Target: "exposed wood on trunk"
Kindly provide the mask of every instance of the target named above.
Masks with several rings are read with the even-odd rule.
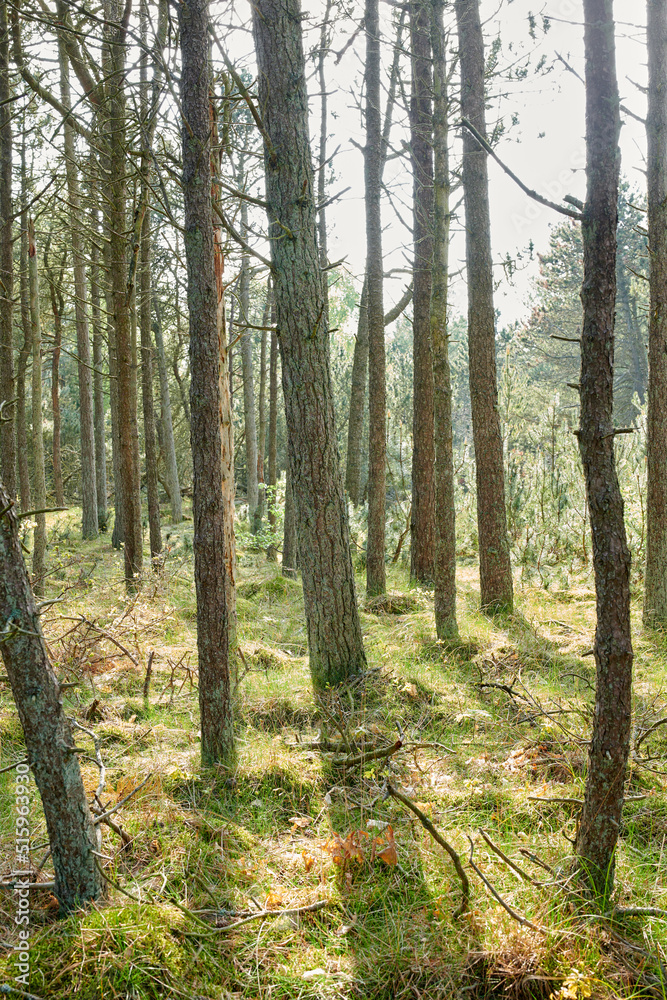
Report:
[[[56,506],[64,506],[64,492],[61,456],[60,373],[59,369],[62,340],[62,319],[65,306],[62,285],[66,260],[66,252],[64,252],[58,277],[49,270],[47,251],[45,247],[44,260],[48,278],[53,322],[53,341],[51,371],[51,396],[53,420],[52,447],[53,481]]]
[[[98,524],[101,530],[106,530],[108,518],[107,495],[106,440],[103,366],[104,362],[104,340],[100,304],[100,274],[98,241],[99,235],[99,213],[96,202],[97,188],[96,179],[91,183],[91,203],[90,222],[92,230],[92,237],[90,243],[90,279],[91,317],[93,336],[93,364],[95,370],[93,374],[94,406],[95,459]],[[96,163],[91,162],[92,178],[96,177]]]
[[[649,368],[647,434],[647,547],[643,615],[646,624],[667,624],[667,404],[667,238],[667,85],[667,0],[647,0],[649,73],[648,110],[646,125],[647,151],[650,301],[649,322]]]
[[[258,488],[257,465],[257,438],[253,362],[253,331],[242,326],[250,322],[250,264],[248,256],[243,255],[239,284],[239,295],[241,331],[240,350],[242,363],[246,468],[246,496],[248,507],[248,520],[250,529],[253,534],[257,532]],[[241,201],[241,236],[247,238],[247,202]],[[239,168],[238,184],[241,190],[245,182],[243,162]]]
[[[277,518],[275,511],[277,500],[276,492],[277,482],[277,428],[278,406],[278,351],[277,334],[275,328],[275,309],[272,295],[271,302],[271,332],[269,374],[269,411],[268,434],[268,476],[267,480],[268,504],[268,519],[271,530],[275,531]],[[272,544],[267,548],[267,560],[274,562],[278,559],[276,546]]]
[[[0,484],[0,509],[4,512],[0,520],[0,620],[4,634],[0,649],[24,732],[28,760],[41,796],[55,871],[55,891],[62,912],[68,912],[85,902],[100,897],[102,890],[102,878],[96,865],[94,852],[98,847],[70,727],[63,710],[60,687],[49,661],[39,618],[22,555],[16,513],[9,507],[10,498],[5,487]]]
[[[178,9],[182,57],[180,88],[182,109],[183,181],[190,337],[192,457],[193,461],[193,506],[199,690],[203,761],[208,764],[228,759],[233,751],[232,693],[230,672],[226,569],[225,504],[223,493],[222,444],[221,351],[211,194],[209,81],[208,62],[208,0],[183,0]]]
[[[583,216],[584,277],[582,286],[583,322],[581,338],[580,411],[579,445],[584,470],[592,536],[597,612],[597,623],[594,650],[596,665],[596,699],[584,799],[575,846],[578,862],[594,892],[607,899],[613,890],[615,850],[620,827],[631,726],[631,689],[633,656],[630,626],[630,556],[627,544],[622,500],[615,467],[613,421],[613,382],[617,214],[620,155],[619,147],[620,115],[615,60],[613,0],[584,0],[584,35],[586,58],[586,99],[587,193]]]
[[[26,158],[26,142],[24,129],[21,148],[21,209],[20,223],[21,227],[20,246],[20,305],[23,339],[18,358],[16,378],[16,427],[19,492],[22,510],[26,511],[32,508],[28,456],[28,429],[26,409],[26,377],[27,367],[32,351],[32,334],[30,322],[28,261],[28,214],[26,206],[28,200]],[[56,483],[56,459],[59,463],[59,432],[56,446],[56,413],[58,422],[58,433],[60,425],[59,407],[54,407],[53,413],[54,423],[54,487]],[[62,492],[62,473],[60,473],[60,484]],[[54,343],[54,358],[56,354],[56,347]]]
[[[253,29],[259,69],[259,98],[267,139],[264,147],[269,224],[290,465],[294,487],[305,610],[308,633],[311,675],[316,689],[342,682],[366,668],[354,583],[345,497],[339,465],[330,370],[327,298],[316,236],[317,217],[308,125],[308,107],[301,30],[302,15],[298,0],[259,0],[253,8]]]
[[[488,186],[487,154],[466,129],[463,138],[463,180],[466,224],[466,255],[467,263],[469,376],[476,468],[477,510],[482,608],[492,612],[511,609],[513,604],[513,586],[508,542],[504,486],[503,446],[498,408],[495,343],[495,323]],[[484,47],[478,0],[455,0],[461,68],[461,107],[463,114],[482,136],[486,135],[484,76]]]
[[[361,503],[362,491],[361,477],[362,459],[362,444],[369,350],[368,327],[368,284],[365,276],[361,292],[351,379],[345,488],[350,499],[355,507]]]

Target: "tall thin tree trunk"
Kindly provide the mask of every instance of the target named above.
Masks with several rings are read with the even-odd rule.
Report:
[[[154,129],[155,110],[149,106],[148,83],[148,13],[146,0],[141,0],[140,10],[142,49],[140,60],[140,101],[141,105],[143,150],[141,168],[140,209],[141,220],[138,270],[140,325],[142,406],[143,414],[146,482],[151,560],[162,552],[158,476],[158,458],[153,393],[153,356],[151,322],[151,269],[152,265],[151,238],[150,182],[151,162],[150,148]],[[159,57],[154,64],[154,73],[161,75]],[[160,44],[158,39],[158,57]]]
[[[386,591],[385,556],[386,446],[386,402],[381,199],[382,165],[382,137],[380,103],[380,33],[378,0],[366,0],[365,15],[366,45],[366,144],[364,157],[367,255],[366,267],[369,356],[369,426],[368,527],[366,561],[367,575],[367,593],[372,597]]]
[[[646,124],[647,150],[650,303],[649,320],[649,359],[647,453],[647,547],[643,614],[645,624],[667,624],[667,407],[664,403],[667,399],[667,85],[667,0],[647,0],[648,67],[649,71],[648,112]]]
[[[431,334],[433,353],[435,440],[436,538],[434,603],[436,632],[439,639],[445,639],[457,634],[456,607],[456,547],[451,378],[448,352],[448,279],[450,224],[450,188],[448,130],[448,108],[446,42],[443,24],[444,0],[431,0],[431,34],[433,57],[434,112],[433,119],[434,169],[434,249],[431,300]]]
[[[63,913],[71,911],[86,901],[98,898],[102,894],[103,882],[94,854],[99,848],[87,801],[71,730],[63,709],[61,689],[49,661],[39,618],[22,555],[16,514],[10,507],[10,497],[5,487],[0,484],[0,508],[4,512],[0,520],[0,618],[13,626],[0,644],[0,650],[24,732],[28,761],[40,793],[55,871],[55,893]]]
[[[154,315],[153,330],[156,345],[161,401],[161,419],[163,439],[163,453],[170,498],[172,523],[176,524],[182,522],[182,501],[179,481],[173,430],[171,403],[167,367],[161,319],[161,308],[157,295],[153,295],[153,311]]]
[[[411,544],[411,578],[420,584],[431,585],[434,579],[435,534],[435,497],[434,468],[435,462],[433,358],[431,339],[430,310],[433,245],[432,236],[433,189],[432,116],[431,103],[432,83],[429,3],[425,0],[410,0],[410,24],[412,67],[412,88],[410,106],[411,149],[413,170],[413,195],[414,283],[413,306],[413,355],[414,361]]]
[[[97,490],[95,466],[95,444],[91,358],[86,297],[85,261],[82,249],[82,224],[78,172],[75,157],[75,134],[70,118],[66,116],[63,123],[65,167],[68,196],[70,241],[73,259],[75,314],[79,392],[79,409],[81,464],[82,533],[83,539],[92,539],[98,536]],[[61,103],[67,112],[71,109],[69,62],[63,38],[59,34],[58,43]],[[67,4],[62,0],[57,0],[58,17],[64,21],[67,15]]]
[[[269,222],[290,465],[294,485],[311,673],[316,690],[342,682],[364,669],[366,664],[355,592],[345,497],[340,473],[329,362],[329,338],[326,288],[319,257],[314,182],[308,127],[308,109],[301,30],[301,12],[298,0],[259,0],[253,7],[253,29],[259,69],[259,96],[265,127],[264,151]]]
[[[584,278],[582,288],[583,318],[581,350],[579,446],[584,469],[592,537],[597,610],[597,623],[594,647],[596,666],[596,699],[583,807],[577,832],[575,849],[579,865],[596,894],[608,900],[614,884],[614,855],[620,827],[631,722],[632,645],[630,623],[630,556],[627,544],[622,499],[615,468],[613,416],[613,375],[616,275],[616,234],[620,153],[619,149],[620,115],[615,59],[613,0],[584,0],[584,34],[586,61],[586,100],[587,194],[583,217]]]
[[[271,286],[269,278],[267,285],[265,304],[262,325],[260,351],[260,373],[258,401],[258,432],[257,467],[259,498],[258,505],[258,530],[261,530],[265,507],[265,457],[267,420],[266,407],[266,359],[268,336],[268,329],[271,306]]]
[[[267,481],[268,505],[268,519],[271,531],[275,533],[276,523],[276,515],[275,511],[277,500],[276,494],[277,480],[277,427],[278,405],[278,352],[277,333],[275,327],[275,312],[272,296],[271,313],[271,332],[269,374],[269,411],[268,434],[268,477]],[[277,561],[277,552],[275,544],[270,544],[267,550],[267,559],[272,562]]]
[[[326,267],[328,263],[328,257],[325,201],[326,195],[327,141],[328,135],[328,97],[326,85],[325,63],[329,44],[329,24],[332,4],[332,0],[326,0],[326,6],[320,29],[320,42],[317,60],[317,67],[320,95],[320,128],[318,162],[317,179],[318,205],[320,206],[318,214],[318,236],[321,266]]]
[[[241,340],[240,345],[243,379],[244,417],[246,464],[246,496],[248,507],[248,520],[251,532],[256,533],[258,529],[256,520],[258,504],[257,453],[257,439],[253,363],[253,330],[241,327]],[[239,284],[240,322],[245,325],[250,322],[250,277],[248,256],[243,256]],[[244,238],[247,234],[247,201],[241,201],[241,233]],[[245,182],[243,165],[239,169],[239,186],[241,190]]]
[[[298,555],[298,546],[296,516],[296,509],[292,478],[290,468],[290,462],[288,457],[286,467],[284,520],[281,574],[287,578],[296,579],[299,560]]]
[[[221,371],[215,255],[211,195],[209,81],[208,62],[208,0],[183,0],[178,9],[181,38],[182,64],[180,87],[183,117],[183,187],[185,211],[185,246],[188,269],[188,297],[190,332],[192,450],[193,464],[193,505],[199,687],[203,762],[210,763],[228,759],[233,750],[232,692],[229,665],[229,645],[225,547],[225,504],[223,494],[221,415]]]
[[[503,447],[497,401],[494,306],[487,163],[486,154],[466,130],[463,139],[464,148],[462,174],[465,206],[468,309],[469,378],[476,467],[477,510],[482,608],[490,612],[513,609],[513,584],[510,560],[504,485]],[[484,74],[484,46],[478,0],[455,0],[461,68],[461,106],[463,114],[482,135],[486,136]]]
[[[32,335],[32,430],[34,465],[34,503],[37,511],[43,511],[46,505],[45,463],[44,454],[42,404],[42,341],[40,312],[38,262],[33,221],[29,219],[28,223],[29,237],[29,266],[30,312]],[[33,568],[32,572],[34,593],[40,597],[44,591],[46,540],[46,517],[44,513],[35,513],[35,521],[33,551]]]
[[[64,506],[64,491],[62,471],[61,448],[61,427],[59,371],[62,340],[62,316],[64,308],[64,302],[61,287],[57,287],[55,280],[49,279],[53,324],[53,343],[51,373],[51,396],[53,420],[52,453],[54,493],[57,506]],[[64,266],[63,265],[60,277],[62,281]]]
[[[91,209],[90,278],[91,316],[93,335],[93,362],[95,370],[93,374],[94,404],[95,458],[98,525],[101,530],[106,530],[108,520],[105,415],[103,371],[104,355],[104,340],[102,326],[100,303],[100,277],[98,240],[99,236],[99,214],[95,201],[97,192],[96,187],[91,190],[92,205]]]
[[[133,356],[132,325],[128,300],[126,256],[127,249],[126,228],[126,156],[125,55],[127,23],[118,0],[106,0],[107,36],[105,42],[107,90],[103,119],[103,145],[105,156],[105,217],[108,248],[108,267],[113,309],[117,386],[118,434],[118,461],[120,480],[115,482],[116,495],[122,491],[124,557],[126,586],[129,592],[136,590],[142,568],[143,550],[141,507],[136,459],[138,437],[136,403],[136,368]]]
[[[27,365],[32,353],[32,332],[30,322],[28,246],[28,212],[26,207],[28,199],[26,161],[26,142],[24,129],[21,148],[21,212],[20,221],[21,227],[20,250],[20,305],[23,340],[18,359],[16,378],[16,419],[17,459],[20,497],[22,511],[31,510],[31,495],[28,456],[28,428],[26,410],[26,377]],[[55,439],[55,411],[54,413],[54,443]]]
[[[12,168],[12,135],[11,120],[13,112],[12,95],[9,76],[9,43],[6,2],[0,2],[0,470],[6,489],[13,499],[16,495],[16,463],[15,420],[13,406],[15,395],[13,349],[13,243]]]
[[[365,275],[359,303],[359,312],[352,369],[348,426],[346,473],[345,488],[350,499],[355,507],[361,503],[362,489],[361,478],[362,456],[362,443],[369,351],[368,302],[368,281]]]

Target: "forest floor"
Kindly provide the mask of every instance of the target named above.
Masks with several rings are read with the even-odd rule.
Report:
[[[238,598],[239,682],[236,707],[237,759],[231,771],[200,768],[191,521],[169,531],[165,562],[131,602],[124,595],[121,558],[105,535],[95,543],[80,543],[73,514],[50,520],[48,597],[64,597],[44,614],[44,628],[59,678],[72,684],[65,694],[66,711],[96,735],[107,771],[102,804],[111,806],[145,782],[116,815],[130,843],[105,826],[102,851],[109,896],[97,906],[56,921],[57,903],[48,889],[32,892],[30,992],[40,997],[91,1000],[348,998],[558,998],[667,996],[667,970],[660,960],[667,942],[665,917],[602,917],[571,877],[571,859],[593,705],[595,600],[590,579],[565,591],[520,590],[513,616],[494,620],[479,613],[475,568],[461,567],[458,575],[460,642],[446,646],[436,641],[430,593],[409,588],[405,570],[392,569],[392,599],[382,607],[364,601],[362,575],[358,582],[369,670],[364,686],[316,705],[310,685],[300,583],[283,578],[262,552],[240,551]],[[667,715],[667,635],[642,631],[639,599],[633,605],[635,664],[633,754],[612,905],[667,908],[664,856],[667,837],[667,726],[652,728]],[[383,792],[387,780],[422,811],[461,856],[472,888],[469,912],[455,920],[462,887],[450,859],[411,812]],[[25,756],[21,730],[6,682],[0,685],[0,768]],[[0,888],[0,984],[14,982],[15,894]],[[13,868],[13,772],[0,773],[0,882]],[[85,784],[92,797],[99,780],[92,737],[76,731]],[[347,764],[310,746],[324,729],[329,740],[347,741],[361,761]],[[45,826],[36,793],[30,819],[34,867],[44,858]],[[500,905],[467,861],[474,842],[474,864],[523,924]],[[279,915],[228,926],[265,908]],[[142,693],[151,652],[152,670],[148,699]],[[282,913],[320,901],[317,912]],[[368,756],[397,743],[403,745],[387,757]],[[53,876],[48,859],[37,878],[49,882]]]

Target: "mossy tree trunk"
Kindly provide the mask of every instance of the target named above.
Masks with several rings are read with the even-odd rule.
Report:
[[[13,289],[14,279],[13,254],[12,156],[12,122],[13,108],[9,74],[9,46],[7,12],[7,2],[0,2],[0,283],[0,407],[0,462],[0,468],[3,480],[12,499],[16,494],[16,464],[15,423],[12,403],[15,397],[13,350]]]
[[[613,415],[613,379],[616,272],[620,113],[615,61],[613,0],[584,0],[586,71],[586,99],[587,193],[583,216],[584,277],[582,286],[583,322],[581,339],[580,410],[579,446],[584,470],[592,536],[597,612],[597,623],[594,647],[596,667],[596,698],[584,799],[575,848],[579,865],[596,894],[606,899],[613,889],[615,850],[620,829],[631,722],[632,647],[630,625],[630,559],[625,530],[623,504],[615,467]]]
[[[221,368],[214,236],[212,215],[210,151],[211,130],[209,100],[208,35],[208,0],[184,0],[178,10],[182,57],[180,92],[182,109],[183,185],[185,213],[185,249],[187,262],[191,382],[190,395],[193,478],[193,508],[199,690],[203,761],[209,764],[230,759],[233,749],[232,691],[229,664],[229,643],[225,543],[225,504],[223,492],[221,423]]]
[[[340,683],[363,670],[366,665],[354,583],[345,498],[339,464],[330,373],[327,299],[316,234],[317,218],[308,126],[308,104],[301,30],[302,14],[298,0],[259,0],[253,7],[253,26],[259,73],[259,101],[265,129],[264,156],[277,323],[281,355],[290,467],[295,497],[300,560],[309,643],[311,673],[316,690]]]
[[[55,871],[55,894],[64,913],[101,896],[103,883],[94,855],[98,845],[69,724],[63,710],[60,687],[49,661],[40,621],[22,554],[18,530],[19,525],[6,488],[0,483],[0,600],[0,618],[3,634],[0,650],[24,732],[28,760],[41,796]]]

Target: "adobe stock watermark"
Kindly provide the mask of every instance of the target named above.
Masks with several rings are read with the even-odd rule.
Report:
[[[16,905],[15,922],[18,928],[18,940],[14,947],[14,957],[16,974],[14,980],[28,990],[30,981],[30,898],[31,865],[30,854],[30,819],[31,775],[29,766],[25,763],[20,763],[16,769],[15,784],[15,861],[13,874]]]
[[[586,161],[585,145],[582,143],[572,151],[569,157],[569,166],[563,168],[555,177],[537,186],[537,192],[557,204],[561,204],[565,195],[572,194],[574,172],[585,167]],[[526,196],[522,212],[516,212],[512,214],[511,219],[516,232],[521,233],[526,227],[530,227],[545,212],[553,211]]]

